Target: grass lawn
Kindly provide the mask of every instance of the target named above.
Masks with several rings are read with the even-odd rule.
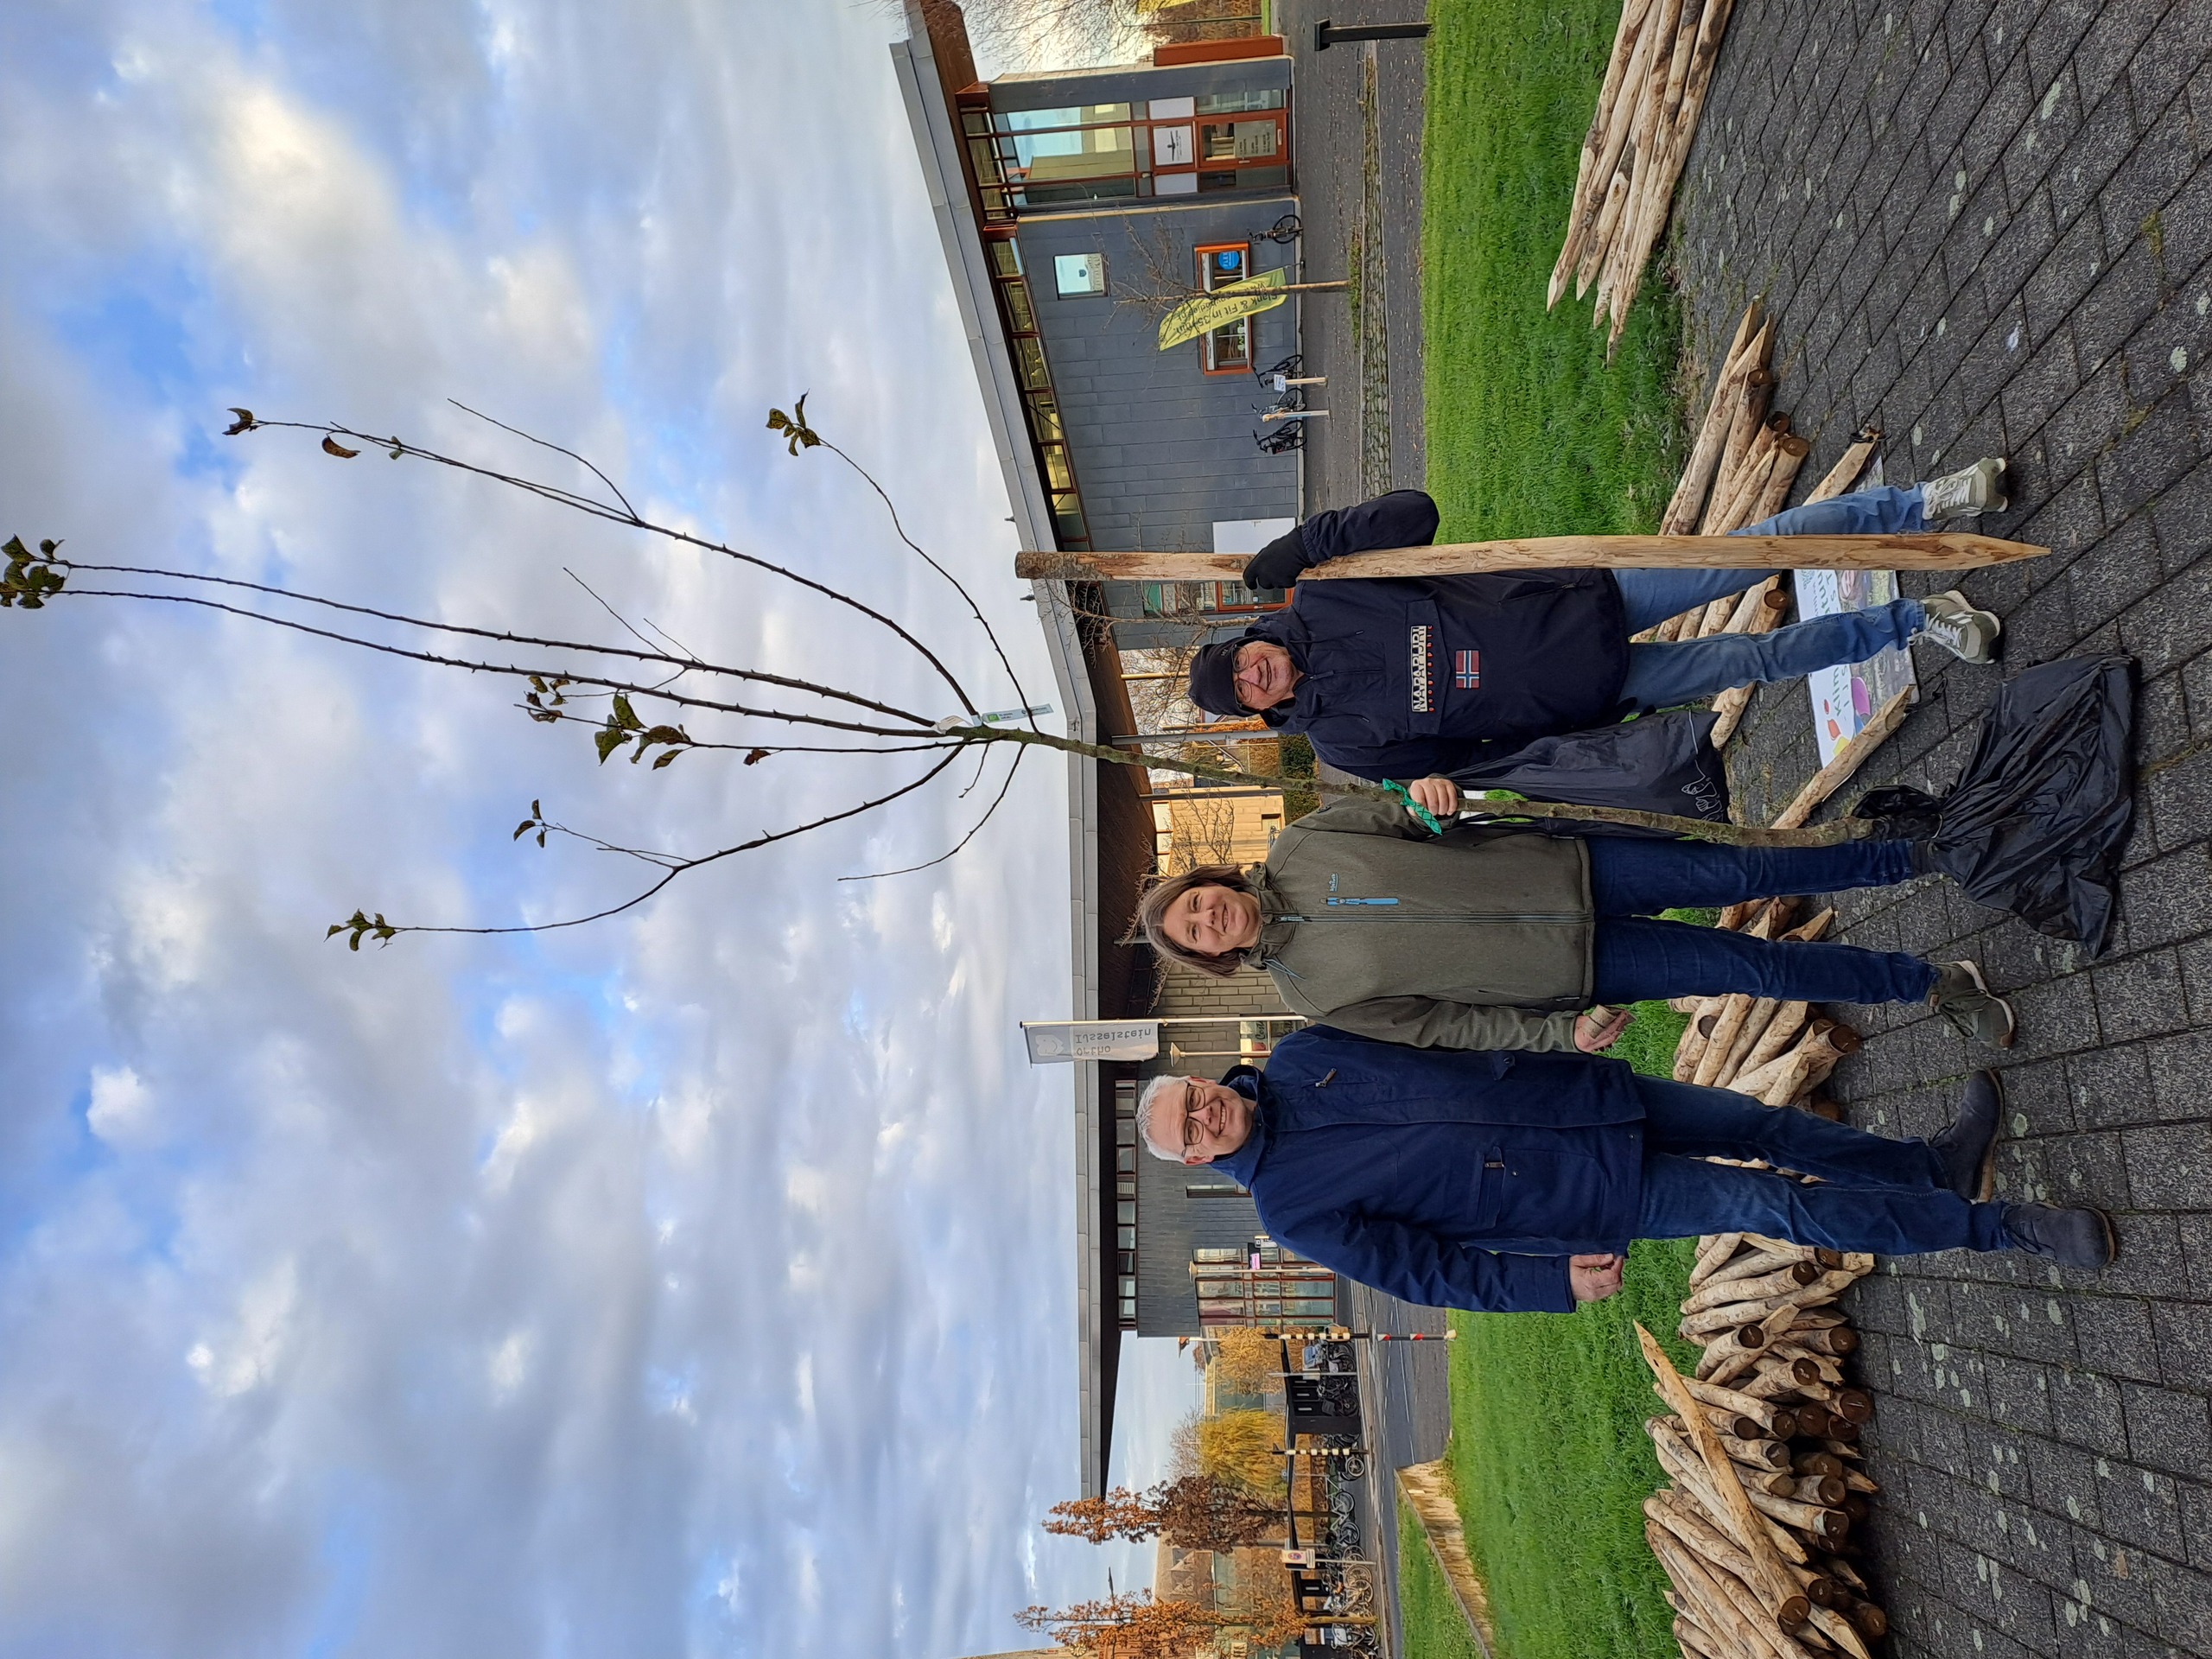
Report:
[[[1603,336],[1570,289],[1553,313],[1543,310],[1544,289],[1562,239],[1580,149],[1620,13],[1619,0],[1432,0],[1422,180],[1427,486],[1442,510],[1441,541],[1518,535],[1641,533],[1652,530],[1680,473],[1679,413],[1672,388],[1680,339],[1679,312],[1666,285],[1649,274],[1612,365],[1605,364]]]
[[[1481,1659],[1481,1653],[1446,1580],[1429,1548],[1420,1519],[1401,1495],[1398,1503],[1398,1548],[1401,1613],[1406,1659]]]
[[[1431,0],[1423,206],[1428,488],[1443,509],[1442,538],[1650,531],[1679,474],[1681,437],[1675,383],[1681,315],[1665,284],[1649,276],[1613,363],[1571,291],[1554,313],[1543,310],[1543,291],[1562,237],[1580,150],[1619,15],[1619,0]],[[1687,1360],[1692,1351],[1672,1338],[1691,1253],[1687,1243],[1636,1246],[1622,1295],[1572,1315],[1453,1315],[1461,1335],[1452,1349],[1453,1461],[1469,1547],[1488,1585],[1504,1659],[1595,1659],[1675,1654],[1660,1571],[1643,1540],[1640,1503],[1661,1478],[1640,1423],[1656,1406],[1630,1325],[1639,1319]],[[1434,1573],[1416,1535],[1404,1554],[1408,1648],[1414,1659],[1452,1651],[1421,1614]],[[1651,1003],[1615,1052],[1642,1069],[1667,1075],[1681,1018]]]
[[[1639,1320],[1664,1340],[1680,1364],[1693,1364],[1697,1352],[1673,1335],[1694,1248],[1687,1241],[1635,1244],[1621,1294],[1571,1314],[1451,1315],[1459,1338],[1451,1345],[1452,1461],[1469,1550],[1490,1592],[1503,1659],[1629,1659],[1630,1656],[1676,1656],[1662,1575],[1643,1537],[1642,1501],[1662,1478],[1641,1423],[1659,1408],[1630,1324]],[[1657,1001],[1638,1005],[1637,1020],[1613,1052],[1649,1074],[1668,1076],[1685,1017]],[[1427,1650],[1414,1636],[1410,1576],[1402,1573],[1411,1659],[1423,1659]],[[1681,919],[1711,920],[1710,913],[1675,912]]]

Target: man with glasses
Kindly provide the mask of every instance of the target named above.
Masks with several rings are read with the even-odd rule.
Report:
[[[2110,1221],[2097,1209],[1990,1202],[2002,1092],[1994,1072],[1974,1073],[1955,1122],[1928,1141],[1895,1141],[1724,1090],[1641,1077],[1620,1061],[1582,1053],[1412,1049],[1313,1026],[1281,1041],[1263,1072],[1239,1065],[1219,1084],[1185,1076],[1154,1078],[1139,1103],[1139,1128],[1154,1155],[1189,1165],[1216,1165],[1251,1192],[1262,1225],[1276,1242],[1346,1276],[1412,1302],[1495,1312],[1566,1311],[1617,1292],[1630,1240],[1747,1231],[1839,1250],[1904,1255],[1946,1249],[2023,1250],[2083,1270],[2108,1265],[2115,1249]],[[1706,1160],[1753,1160],[1818,1178],[1817,1182]]]
[[[1399,490],[1353,507],[1319,512],[1252,557],[1242,577],[1255,590],[1296,586],[1291,605],[1195,653],[1187,692],[1197,707],[1224,719],[1258,716],[1280,732],[1306,734],[1319,758],[1362,778],[1412,780],[1414,799],[1437,815],[1457,810],[1459,792],[1448,776],[1547,736],[1586,729],[1637,712],[1691,704],[1736,686],[1796,677],[1817,668],[1859,662],[1923,636],[1968,663],[1993,663],[2001,622],[1953,591],[1815,619],[1762,634],[1725,634],[1676,643],[1632,643],[1630,636],[1693,607],[1738,594],[1776,573],[1766,569],[1554,569],[1407,579],[1298,580],[1301,572],[1355,551],[1429,544],[1440,523],[1433,500],[1419,490]],[[2005,510],[2003,460],[1986,459],[1949,476],[1908,489],[1878,487],[1790,510],[1739,532],[1749,536],[1916,532],[1935,520]]]

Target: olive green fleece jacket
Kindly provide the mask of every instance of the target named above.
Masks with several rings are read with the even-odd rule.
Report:
[[[1269,972],[1287,1007],[1318,1022],[1371,1038],[1414,1046],[1467,1049],[1572,1050],[1573,1021],[1590,1000],[1594,921],[1586,854],[1580,840],[1465,824],[1434,836],[1397,805],[1355,799],[1335,802],[1282,830],[1265,863],[1253,871],[1263,915],[1255,959]]]

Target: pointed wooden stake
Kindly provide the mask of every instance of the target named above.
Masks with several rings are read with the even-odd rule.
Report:
[[[1923,533],[1912,535],[1711,537],[1670,536],[1548,537],[1370,550],[1326,561],[1302,573],[1300,581],[1363,577],[1412,577],[1564,568],[1966,569],[2046,555],[2049,548],[1969,533]],[[1022,552],[1016,555],[1014,575],[1021,580],[1218,581],[1240,579],[1247,556],[1167,551],[1090,552]]]

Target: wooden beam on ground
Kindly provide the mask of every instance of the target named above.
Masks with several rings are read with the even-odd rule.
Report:
[[[1902,723],[1916,694],[1916,686],[1909,685],[1897,691],[1805,786],[1774,821],[1774,828],[1792,829],[1803,825],[1817,808],[1856,772],[1871,755]]]
[[[1967,569],[2046,555],[2049,548],[1970,533],[1925,533],[1907,535],[1738,537],[1584,536],[1537,537],[1371,550],[1330,560],[1301,573],[1300,581],[1364,577],[1412,577],[1562,568]],[[1016,555],[1014,575],[1021,580],[1215,581],[1241,579],[1245,556],[1168,551],[1025,552]]]

